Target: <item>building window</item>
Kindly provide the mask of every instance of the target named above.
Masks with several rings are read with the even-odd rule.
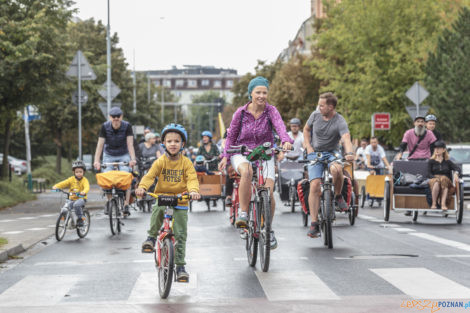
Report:
[[[160,80],[155,80],[154,82],[155,86],[158,86],[156,87],[160,86]]]
[[[169,80],[165,79],[163,82],[164,87],[169,88],[171,88],[171,80]]]
[[[227,80],[225,86],[226,84],[226,88],[232,88],[233,86],[233,80]]]
[[[176,81],[176,87],[183,87],[184,85],[184,81],[183,79],[179,79],[177,80]]]
[[[213,83],[213,87],[216,88],[221,88],[222,84],[221,80],[215,80]]]
[[[188,87],[191,88],[196,88],[197,86],[197,80],[191,79],[189,79],[188,82]]]
[[[210,85],[210,81],[207,79],[203,79],[201,82],[201,86],[206,87],[208,87]]]

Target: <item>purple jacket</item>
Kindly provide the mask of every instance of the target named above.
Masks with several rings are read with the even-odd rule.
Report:
[[[229,155],[226,151],[232,147],[230,146],[246,145],[248,148],[252,149],[266,142],[270,142],[274,145],[274,139],[273,130],[275,130],[280,137],[282,143],[288,142],[293,143],[293,141],[287,133],[286,128],[278,110],[273,106],[267,103],[264,111],[256,121],[254,117],[248,110],[248,105],[252,102],[250,102],[245,105],[237,109],[232,118],[229,131],[227,137],[224,151],[222,155],[224,157],[229,157]],[[241,121],[242,111],[244,111],[243,117],[243,121]],[[271,126],[269,120],[271,121],[272,127]]]

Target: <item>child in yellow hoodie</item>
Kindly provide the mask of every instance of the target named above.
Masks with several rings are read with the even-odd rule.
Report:
[[[86,169],[85,164],[80,160],[73,162],[72,168],[74,175],[65,180],[58,183],[53,186],[52,189],[61,189],[68,188],[71,193],[70,198],[73,202],[71,204],[77,216],[77,226],[82,228],[83,224],[83,207],[85,206],[85,202],[86,196],[90,189],[89,182],[84,176]],[[75,193],[81,193],[79,194],[85,197],[79,198]]]
[[[191,161],[181,153],[187,140],[187,133],[183,126],[173,123],[166,126],[162,132],[162,142],[166,153],[156,160],[148,172],[142,179],[138,188],[135,192],[137,196],[143,196],[145,191],[152,185],[156,177],[158,177],[158,182],[153,193],[160,194],[175,195],[189,192],[192,199],[200,199],[199,186],[195,169]],[[187,235],[188,205],[187,200],[182,201],[178,201],[178,205],[174,207],[174,219],[173,228],[177,243],[175,251],[176,276],[177,282],[189,282],[189,275],[185,269],[185,252]],[[147,240],[142,245],[142,251],[148,250],[152,251],[154,247],[158,232],[163,222],[163,217],[166,207],[155,205],[152,212],[150,227]]]

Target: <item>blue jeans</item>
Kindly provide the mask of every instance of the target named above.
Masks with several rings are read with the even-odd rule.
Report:
[[[308,165],[308,169],[309,181],[311,181],[315,179],[322,178],[324,168],[324,164],[320,163],[316,163],[315,165]],[[337,158],[336,157],[337,151],[323,151],[320,160],[327,160],[332,161]],[[307,156],[307,160],[313,160],[317,159],[317,155],[318,151],[313,153],[309,153]],[[332,163],[329,163],[329,167],[330,167]]]
[[[83,199],[78,199],[70,203],[71,208],[73,208],[78,219],[80,219],[83,215],[83,209],[85,205],[85,200]]]
[[[103,153],[103,163],[123,162],[130,162],[130,156],[128,153],[120,156],[111,156],[105,153]],[[128,166],[124,166],[120,165],[118,170],[127,172],[131,172],[130,168]],[[102,169],[102,172],[106,172],[114,170],[115,169],[111,166],[107,166],[107,167]]]

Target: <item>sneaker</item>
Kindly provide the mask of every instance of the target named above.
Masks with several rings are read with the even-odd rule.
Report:
[[[84,226],[84,222],[82,217],[78,218],[77,219],[77,227],[82,227]]]
[[[142,253],[153,253],[155,245],[156,239],[152,237],[148,236],[150,237],[147,237],[146,241],[143,242],[142,247]]]
[[[274,231],[271,231],[270,245],[270,249],[273,250],[277,248],[278,246],[278,244],[274,234]]]
[[[131,214],[129,210],[129,205],[125,205],[123,211],[124,215],[128,216],[132,215]]]
[[[347,211],[348,207],[347,208],[347,204],[344,200],[342,196],[343,195],[336,195],[335,199],[338,207],[341,211]]]
[[[241,213],[236,220],[236,222],[235,223],[237,228],[246,228],[247,226],[248,220],[247,213],[245,212],[241,212]]]
[[[231,197],[227,197],[225,200],[225,206],[227,207],[231,207],[232,205],[232,201]]]
[[[106,203],[104,210],[104,214],[106,215],[110,214],[108,213],[109,211],[108,203]]]
[[[307,236],[311,237],[312,238],[317,238],[321,235],[320,231],[320,227],[318,222],[312,222],[308,232],[307,231]]]
[[[182,265],[178,265],[176,268],[176,281],[179,282],[185,282],[185,283],[189,282],[189,275],[186,271],[184,266]]]

